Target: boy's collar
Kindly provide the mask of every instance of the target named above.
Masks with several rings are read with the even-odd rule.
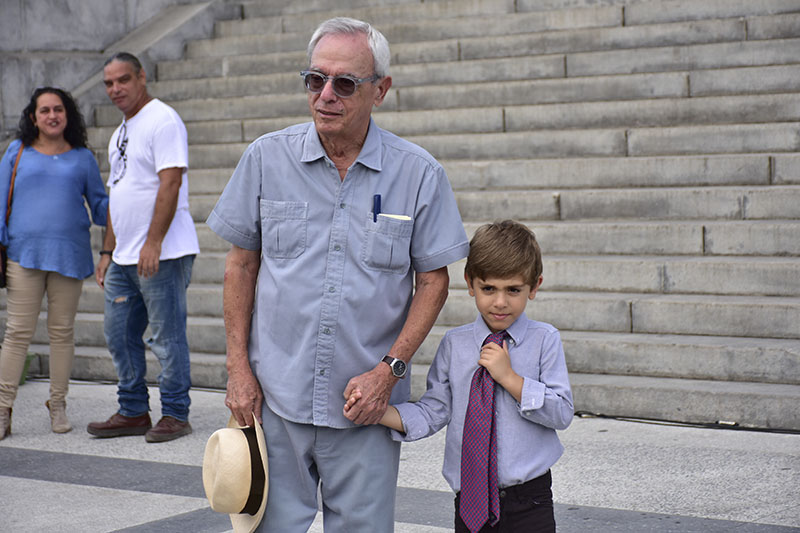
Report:
[[[523,340],[524,334],[527,329],[527,323],[529,320],[523,312],[506,331],[511,338],[514,344],[517,345]],[[475,327],[474,329],[476,341],[479,345],[483,343],[484,339],[492,332],[485,322],[482,316],[479,313],[475,322]]]

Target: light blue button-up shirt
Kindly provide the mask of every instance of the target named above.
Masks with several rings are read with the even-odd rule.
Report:
[[[564,451],[555,430],[568,428],[574,413],[573,401],[560,334],[552,325],[528,319],[523,313],[507,330],[510,336],[509,351],[512,369],[524,379],[521,402],[517,402],[513,396],[498,384],[495,389],[495,422],[497,429],[498,484],[501,488],[517,485],[539,477],[552,467]],[[479,353],[484,340],[491,332],[480,315],[475,322],[446,332],[428,374],[426,392],[418,402],[396,405],[406,430],[405,434],[392,430],[394,440],[413,441],[432,435],[447,424],[443,476],[455,492],[460,491],[460,476],[462,436],[472,377],[478,367]]]
[[[344,389],[349,379],[374,368],[396,340],[406,319],[412,296],[414,272],[433,271],[467,256],[468,242],[450,184],[441,165],[425,150],[371,124],[360,154],[343,179],[324,150],[312,122],[262,136],[247,148],[207,222],[216,233],[236,246],[262,252],[249,345],[250,362],[271,410],[294,422],[341,428],[355,426],[342,415]],[[405,402],[410,396],[410,378],[396,383],[390,402]],[[381,216],[373,217],[373,196],[381,194]]]

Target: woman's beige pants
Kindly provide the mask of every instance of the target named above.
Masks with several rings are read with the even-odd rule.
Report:
[[[13,407],[29,346],[35,330],[44,293],[48,296],[47,323],[50,344],[50,403],[65,401],[74,358],[74,322],[82,287],[83,281],[64,276],[58,273],[24,268],[9,259],[7,269],[7,319],[5,335],[0,352],[0,407]]]

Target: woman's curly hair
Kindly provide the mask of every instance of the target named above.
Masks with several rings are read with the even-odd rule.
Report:
[[[46,86],[35,89],[28,104],[24,109],[20,118],[17,136],[25,146],[30,146],[39,134],[38,128],[34,123],[32,117],[35,116],[37,101],[40,95],[50,93],[57,95],[61,100],[66,111],[67,125],[64,131],[64,138],[73,148],[80,147],[87,148],[87,133],[84,119],[73,97],[65,90],[55,87]]]

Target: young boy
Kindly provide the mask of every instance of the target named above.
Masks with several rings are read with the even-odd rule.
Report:
[[[567,428],[573,416],[573,402],[560,335],[552,325],[528,319],[524,313],[527,302],[533,300],[543,280],[541,253],[533,232],[513,220],[481,226],[471,241],[465,274],[470,296],[474,297],[479,315],[475,322],[448,331],[442,339],[427,378],[427,391],[419,401],[390,406],[380,423],[392,429],[393,439],[404,441],[414,441],[431,435],[447,424],[443,474],[456,494],[455,531],[460,532],[555,532],[550,469],[564,451],[555,430]],[[348,399],[344,408],[347,412],[361,397],[357,389]]]

